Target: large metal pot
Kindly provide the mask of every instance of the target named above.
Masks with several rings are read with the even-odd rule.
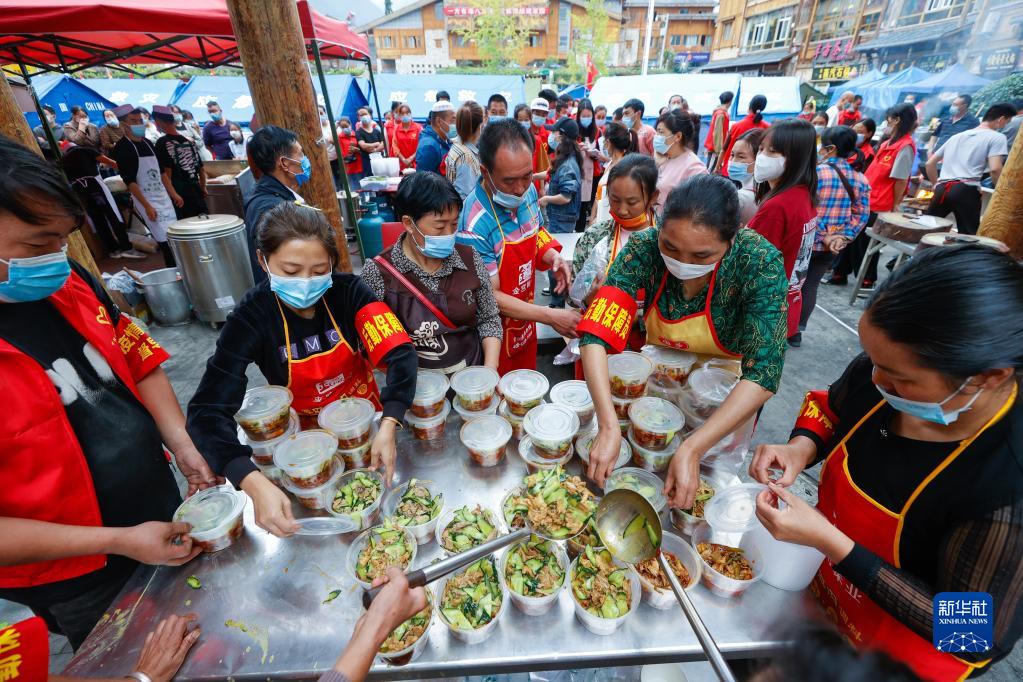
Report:
[[[191,305],[181,276],[177,268],[166,268],[147,273],[141,274],[142,283],[140,287],[147,303],[157,323],[166,326],[174,326],[186,324],[191,320]]]
[[[223,322],[245,293],[254,283],[250,264],[248,239],[244,220],[234,215],[213,214],[180,220],[171,224],[167,231],[168,240],[176,259],[197,317],[203,322]]]

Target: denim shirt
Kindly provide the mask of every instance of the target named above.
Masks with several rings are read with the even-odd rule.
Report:
[[[570,198],[569,203],[561,205],[547,204],[546,209],[549,224],[549,231],[553,233],[564,233],[573,232],[580,212],[581,200],[580,186],[581,182],[581,172],[578,164],[573,157],[569,157],[566,161],[561,164],[551,179],[547,192],[548,196],[564,195]]]

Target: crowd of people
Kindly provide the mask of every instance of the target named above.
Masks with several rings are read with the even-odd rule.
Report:
[[[19,174],[0,174],[0,377],[24,399],[7,414],[0,477],[18,484],[0,498],[0,597],[26,604],[78,647],[139,563],[182,564],[196,555],[185,526],[168,522],[180,499],[163,456],[164,444],[193,492],[226,479],[251,497],[258,526],[282,538],[298,530],[289,498],[256,467],[234,424],[253,363],[270,384],[288,386],[303,425],[337,397],[368,397],[382,416],[370,450],[374,465],[392,475],[396,457],[395,434],[413,400],[419,368],[451,373],[475,364],[500,371],[537,367],[537,322],[579,342],[578,375],[588,383],[598,426],[585,475],[602,486],[618,457],[622,437],[609,386],[608,355],[653,344],[733,364],[742,376],[719,409],[682,441],[667,470],[664,492],[673,508],[693,507],[704,454],[756,417],[779,388],[787,351],[800,346],[822,282],[840,284],[861,262],[864,231],[881,212],[897,210],[917,172],[916,109],[905,102],[888,109],[881,126],[862,116],[855,93],[844,93],[833,108],[770,122],[766,96],[753,96],[742,119],[729,121],[733,92],[721,93],[701,145],[702,118],[675,94],[650,123],[639,98],[614,110],[544,90],[533,101],[512,106],[500,95],[456,106],[441,92],[422,127],[407,103],[395,103],[381,126],[366,108],[336,124],[340,149],[327,149],[334,173],[367,174],[376,154],[395,156],[404,174],[392,203],[404,233],[357,274],[341,273],[334,227],[301,197],[312,169],[295,132],[265,124],[246,140],[214,101],[202,132],[174,107],[117,107],[102,132],[75,117],[62,132],[66,158],[87,149],[73,192],[52,168],[23,147],[0,138],[0,155],[17,163]],[[1023,562],[1023,479],[1018,448],[1023,409],[1016,396],[1023,364],[1023,268],[1002,253],[977,245],[936,249],[912,259],[875,288],[858,327],[864,351],[829,389],[808,394],[788,444],[758,446],[749,473],[770,488],[758,498],[757,514],[775,538],[816,547],[828,558],[813,584],[828,613],[842,613],[835,625],[858,646],[883,650],[928,679],[955,679],[1007,653],[1023,631],[1023,605],[1014,587]],[[227,320],[185,415],[160,365],[168,353],[112,305],[101,286],[62,249],[68,234],[88,220],[106,222],[111,248],[130,253],[100,196],[98,162],[118,169],[159,244],[169,221],[205,210],[204,148],[216,159],[243,152],[260,176],[244,210],[256,283]],[[991,105],[971,127],[960,96],[935,133],[947,136],[922,165],[935,187],[929,215],[954,215],[960,232],[976,231],[979,184],[997,181],[1009,144],[1001,131],[1018,125],[1023,102]],[[990,592],[995,598],[995,649],[984,655],[952,656],[930,646],[931,597],[942,591]],[[424,599],[392,574],[393,588],[337,670],[350,678],[363,675],[382,636]],[[786,490],[801,470],[823,460],[819,514]],[[571,262],[562,257],[558,235],[581,231]],[[536,303],[536,272],[548,271],[550,305]],[[47,470],[27,464],[41,447],[49,454]],[[387,371],[383,390],[373,378],[377,367]],[[320,108],[324,138],[333,125]]]

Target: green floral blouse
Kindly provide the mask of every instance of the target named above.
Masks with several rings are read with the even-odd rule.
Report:
[[[777,392],[782,372],[787,332],[787,311],[786,294],[788,286],[781,253],[764,238],[752,230],[745,227],[738,232],[733,246],[725,256],[719,269],[711,302],[711,316],[720,342],[729,350],[743,356],[743,377],[772,392]],[[640,289],[646,289],[648,300],[655,295],[666,272],[658,247],[658,229],[648,229],[632,236],[613,264],[605,284],[618,288],[632,296]],[[702,311],[706,304],[707,287],[689,301],[684,297],[682,282],[669,275],[657,305],[660,312],[669,321]],[[610,347],[593,334],[583,334],[581,345],[597,343]]]
[[[583,234],[578,240],[574,248],[572,263],[573,274],[577,274],[581,269],[593,249],[600,240],[610,236],[613,230],[614,222],[609,220],[593,224],[586,228]]]

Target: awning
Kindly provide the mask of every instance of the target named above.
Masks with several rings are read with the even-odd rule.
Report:
[[[736,68],[750,66],[756,66],[764,64],[771,64],[783,61],[795,55],[788,47],[779,49],[757,52],[731,59],[723,60],[714,60],[701,67],[701,71],[711,71],[730,68]]]
[[[204,68],[239,64],[238,50],[225,0],[0,0],[0,63],[22,63],[45,70],[71,73],[103,65],[131,72],[127,64],[153,63]],[[323,57],[342,59],[368,59],[369,48],[366,37],[355,33],[343,22],[321,15],[310,7],[308,0],[296,0],[303,34],[307,44],[317,40]]]
[[[962,28],[958,19],[944,21],[917,28],[900,28],[882,32],[874,39],[856,46],[858,51],[878,50],[915,44],[939,39]]]

